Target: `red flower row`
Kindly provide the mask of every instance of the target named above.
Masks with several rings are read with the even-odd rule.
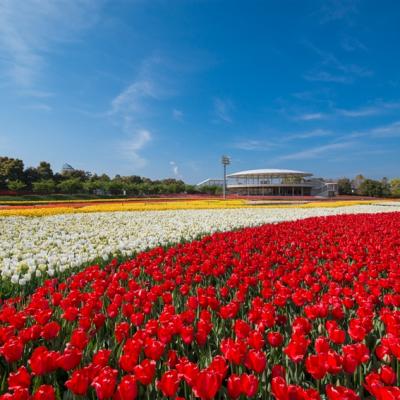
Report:
[[[0,399],[61,399],[67,391],[86,398],[112,399],[159,398],[197,398],[205,400],[216,398],[263,398],[270,393],[276,400],[317,399],[357,399],[370,396],[379,400],[400,399],[400,213],[353,215],[311,219],[215,234],[191,243],[178,245],[168,249],[156,248],[118,265],[116,260],[104,268],[94,265],[62,282],[50,280],[28,297],[5,300],[0,309]]]

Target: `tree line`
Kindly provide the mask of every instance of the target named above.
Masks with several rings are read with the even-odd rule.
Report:
[[[385,177],[380,180],[376,180],[367,178],[360,174],[353,179],[346,178],[342,178],[338,180],[338,188],[339,194],[346,195],[357,195],[375,197],[400,197],[400,178],[396,178],[389,180]]]
[[[76,169],[68,170],[64,170],[60,173],[54,172],[51,167],[50,163],[43,161],[36,167],[31,167],[25,168],[22,160],[14,158],[4,157],[0,157],[0,192],[9,191],[18,193],[55,194],[53,193],[72,194],[117,195],[146,195],[169,194],[185,193],[194,194],[198,193],[217,194],[221,189],[218,187],[205,187],[199,188],[193,185],[189,185],[180,180],[171,178],[160,180],[154,180],[136,175],[126,176],[115,175],[114,179],[105,174],[99,175],[85,171]]]

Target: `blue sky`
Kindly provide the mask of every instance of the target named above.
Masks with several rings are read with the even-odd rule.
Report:
[[[117,0],[1,0],[0,5],[0,154],[22,158],[27,167],[47,159],[57,171],[65,161],[78,168],[100,173],[147,176],[151,178],[177,177],[191,183],[221,175],[220,156],[227,153],[232,159],[231,171],[254,168],[285,168],[306,170],[325,177],[353,176],[359,173],[375,178],[400,176],[400,3],[396,1],[327,1]]]

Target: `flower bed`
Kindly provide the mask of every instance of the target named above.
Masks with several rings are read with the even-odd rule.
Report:
[[[119,265],[113,261],[103,269],[93,265],[62,282],[55,279],[47,281],[30,296],[6,300],[0,309],[0,376],[2,399],[44,399],[82,397],[105,399],[165,398],[234,399],[244,398],[307,399],[398,399],[400,379],[400,212],[372,215],[346,215],[267,225],[208,236],[200,240],[166,249],[157,247]]]
[[[39,218],[28,218],[16,217],[0,218],[0,270],[1,274],[0,294],[10,282],[14,285],[30,285],[34,287],[43,281],[43,277],[54,276],[66,276],[79,267],[99,257],[106,260],[111,256],[121,255],[125,257],[132,255],[136,252],[160,245],[167,245],[185,240],[191,240],[201,235],[218,231],[225,231],[247,226],[254,226],[269,222],[278,222],[315,216],[332,215],[343,213],[376,212],[386,211],[389,207],[371,205],[363,206],[342,207],[333,209],[327,208],[300,209],[296,208],[267,209],[261,208],[226,210],[186,210],[155,212],[73,214]],[[390,207],[391,209],[400,211],[400,207]],[[7,287],[7,292],[13,289]]]
[[[214,199],[196,199],[174,200],[165,201],[164,199],[158,200],[151,199],[144,201],[127,201],[123,200],[94,204],[86,203],[54,204],[27,206],[6,206],[0,208],[0,217],[18,216],[33,217],[40,217],[64,214],[87,213],[136,211],[151,211],[213,209],[229,209],[248,208],[249,206],[263,208],[263,207],[284,208],[334,208],[338,207],[362,205],[384,204],[389,201],[365,200],[361,200],[339,201],[341,200],[310,201],[303,204],[287,204],[287,201],[276,201],[272,204],[264,205],[258,205],[253,202],[243,199],[230,199],[226,200]],[[400,201],[396,203],[400,208]]]

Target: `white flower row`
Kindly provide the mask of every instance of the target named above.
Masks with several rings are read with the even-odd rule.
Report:
[[[385,207],[376,204],[334,208],[283,208],[279,209],[267,208],[253,208],[206,210],[155,211],[141,212],[120,212],[59,215],[39,218],[17,217],[0,217],[0,267],[1,279],[10,280],[21,285],[25,284],[35,276],[54,276],[59,272],[74,268],[100,257],[107,259],[111,255],[119,253],[126,256],[155,246],[178,242],[183,239],[190,240],[202,234],[218,231],[226,231],[246,226],[255,226],[260,224],[292,220],[316,216],[324,216],[348,213],[373,213],[389,211],[400,211],[400,204]]]

